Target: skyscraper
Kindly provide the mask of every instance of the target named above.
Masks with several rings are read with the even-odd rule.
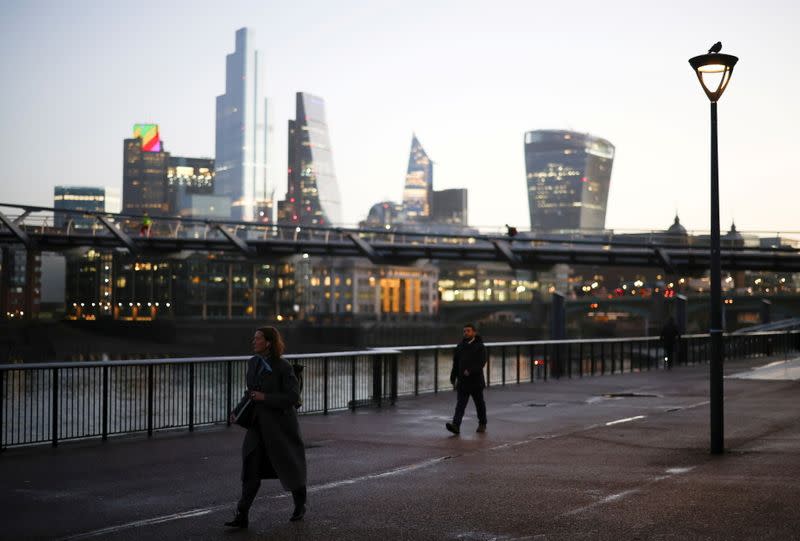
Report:
[[[412,140],[409,162],[403,196],[403,202],[406,214],[410,221],[425,221],[431,217],[433,199],[433,164],[414,133]]]
[[[169,214],[167,170],[169,155],[165,150],[159,136],[158,125],[154,124],[136,124],[134,128],[134,138],[124,140],[123,189],[122,211],[126,213],[139,214],[146,212],[152,216],[164,216]]]
[[[452,188],[454,189],[437,190],[433,191],[433,206],[431,216],[431,222],[438,224],[458,225],[466,227],[468,224],[468,191],[464,188]]]
[[[264,83],[262,63],[259,52],[253,48],[253,32],[244,27],[236,31],[235,52],[226,56],[226,93],[218,96],[216,102],[216,166],[215,195],[230,196],[233,205],[232,218],[250,221],[254,219],[254,206],[257,198],[266,192],[266,147],[267,143],[266,100],[262,98]]]
[[[325,108],[323,99],[308,93],[298,92],[296,96],[296,120],[289,120],[288,133],[288,186],[285,200],[279,203],[278,218],[279,223],[306,225],[329,225],[341,223],[341,199],[333,164],[331,147],[325,115]]]
[[[538,130],[525,133],[525,155],[531,230],[596,230],[605,228],[606,207],[615,148],[606,140],[586,134],[559,130]]]

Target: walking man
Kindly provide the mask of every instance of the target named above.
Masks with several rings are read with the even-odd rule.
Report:
[[[675,343],[680,340],[680,333],[673,317],[670,316],[662,329],[660,337],[664,351],[665,357],[665,366],[667,369],[671,369],[674,363]]]
[[[472,397],[477,413],[479,425],[476,432],[482,433],[486,431],[487,418],[486,413],[486,406],[483,394],[485,383],[483,369],[486,363],[487,352],[481,337],[473,324],[466,324],[463,329],[463,340],[456,346],[453,358],[450,380],[457,390],[457,403],[452,423],[446,423],[446,429],[454,434],[460,434],[460,426],[469,398]]]

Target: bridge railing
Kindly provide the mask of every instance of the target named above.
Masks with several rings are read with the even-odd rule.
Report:
[[[138,433],[152,434],[157,431],[228,423],[228,414],[245,390],[246,357],[209,357],[203,358],[100,362],[54,363],[0,365],[0,447],[45,444],[57,445],[60,441]],[[450,390],[453,345],[433,345],[285,356],[289,361],[303,366],[304,381],[302,413],[320,413],[395,403],[397,397]],[[488,356],[484,374],[488,387],[542,382],[557,379],[666,369],[664,348],[657,337],[628,338],[530,341],[486,343]],[[774,355],[800,349],[800,331],[787,331],[725,336],[725,359]],[[708,334],[684,335],[673,351],[676,366],[707,362],[710,346]]]

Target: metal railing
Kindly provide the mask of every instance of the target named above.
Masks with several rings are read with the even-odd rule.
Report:
[[[483,228],[444,226],[426,231],[424,227],[407,224],[398,224],[387,227],[346,225],[298,225],[265,223],[227,219],[191,218],[151,216],[146,237],[156,239],[198,239],[228,242],[220,227],[245,241],[272,240],[293,241],[314,241],[324,243],[349,242],[351,234],[388,245],[404,245],[408,244],[486,246],[494,240],[513,240],[516,245],[591,245],[626,247],[683,247],[707,250],[709,246],[708,234],[703,231],[694,231],[688,235],[670,236],[662,230],[573,230],[538,232],[522,230],[512,239],[499,227]],[[103,216],[119,231],[134,238],[142,237],[143,216],[135,214],[81,211],[23,204],[0,202],[0,208],[13,209],[7,214],[22,230],[32,234],[44,234],[67,237],[113,237],[113,232],[97,218]],[[757,231],[745,233],[741,245],[722,246],[739,251],[758,250],[771,250],[779,252],[792,252],[800,250],[800,231],[780,232]],[[761,236],[779,243],[775,246],[762,246]],[[56,225],[55,215],[61,216],[61,225]]]
[[[156,431],[228,423],[228,414],[245,388],[246,357],[211,357],[205,358],[101,362],[49,363],[0,365],[0,447],[45,444],[58,445],[59,441],[137,433],[151,435]],[[395,403],[398,396],[409,396],[449,389],[453,344],[374,349],[362,351],[284,356],[291,362],[304,365],[303,413],[322,413]],[[665,369],[664,352],[658,337],[486,343],[488,354],[485,375],[488,386],[542,382],[553,379],[581,377]],[[787,331],[725,336],[725,359],[775,355],[800,350],[800,331]],[[711,344],[707,334],[683,336],[675,346],[674,365],[686,365],[706,362]]]

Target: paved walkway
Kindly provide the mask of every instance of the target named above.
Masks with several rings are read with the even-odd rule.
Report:
[[[726,455],[709,456],[707,366],[672,370],[516,385],[488,390],[489,432],[476,435],[474,410],[470,404],[461,437],[450,436],[442,427],[451,414],[456,396],[450,392],[401,400],[396,407],[301,418],[308,449],[310,508],[303,523],[288,523],[292,503],[275,481],[265,482],[251,514],[251,529],[231,532],[220,525],[230,518],[237,495],[242,429],[222,427],[194,433],[160,434],[152,439],[120,439],[5,452],[0,458],[0,538],[125,539],[495,540],[742,539],[800,539],[800,383],[789,380],[725,379]],[[728,363],[727,374],[740,373],[777,359]]]

